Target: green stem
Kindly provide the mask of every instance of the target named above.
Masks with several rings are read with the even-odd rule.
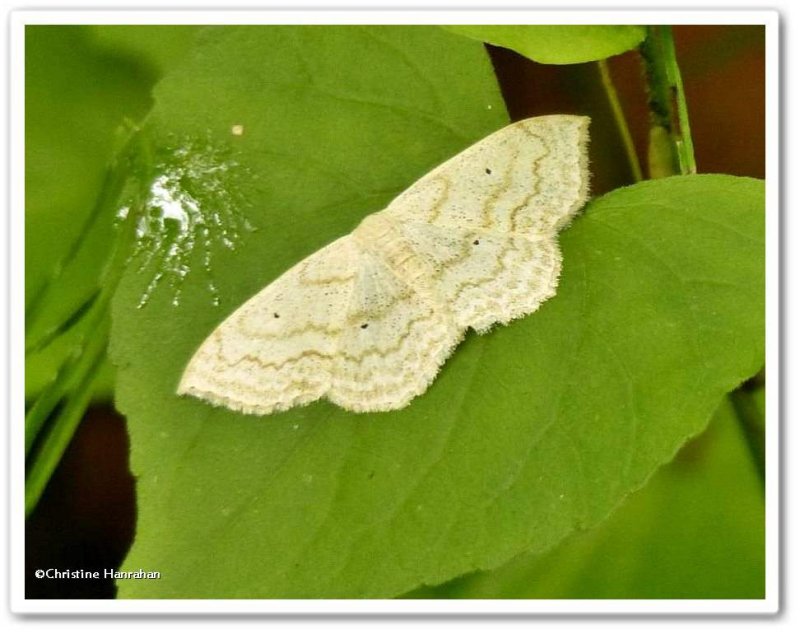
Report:
[[[101,290],[93,288],[77,307],[73,309],[63,321],[51,327],[34,339],[26,340],[25,345],[25,355],[35,354],[42,351],[58,338],[65,334],[82,321],[84,317],[88,314],[96,301]]]
[[[602,84],[611,108],[614,119],[627,157],[633,180],[636,182],[642,181],[643,176],[641,167],[631,133],[622,109],[621,103],[611,75],[607,60],[599,60],[598,65]]]
[[[119,198],[128,176],[128,172],[125,168],[133,145],[137,141],[138,137],[136,130],[132,130],[106,171],[100,191],[92,209],[84,221],[76,237],[64,256],[57,262],[49,276],[33,294],[26,304],[25,315],[26,332],[36,322],[47,297],[55,286],[61,279],[66,270],[78,254],[87,236],[100,218],[108,216]]]
[[[84,344],[82,340],[81,345],[77,346],[62,364],[54,378],[37,397],[33,405],[26,414],[25,421],[25,455],[28,456],[38,436],[47,420],[73,384],[79,369],[80,361],[84,351]]]
[[[38,450],[35,459],[26,475],[25,490],[25,505],[26,517],[34,509],[82,419],[92,395],[94,384],[98,376],[98,370],[104,359],[108,341],[108,332],[110,324],[110,316],[106,315],[97,331],[92,333],[92,337],[81,355],[80,378],[66,396],[63,409]]]
[[[697,174],[697,168],[689,119],[687,102],[681,74],[677,59],[674,40],[671,27],[665,26],[660,28],[663,40],[667,77],[674,100],[677,105],[678,128],[676,132],[678,155],[682,174]]]
[[[686,100],[680,70],[678,65],[671,26],[652,26],[648,28],[648,35],[639,49],[644,62],[649,94],[649,103],[651,126],[649,156],[650,177],[655,178],[677,174],[693,174],[697,171]]]
[[[85,337],[73,355],[65,361],[53,382],[41,392],[26,416],[25,427],[26,458],[28,462],[25,487],[26,514],[33,510],[67,447],[89,403],[100,366],[104,360],[109,340],[111,300],[124,272],[135,236],[137,214],[132,211],[120,225],[108,260],[100,279],[100,291],[85,314],[87,325]],[[121,176],[125,173],[118,162],[114,168]],[[57,415],[52,416],[59,406],[63,406]]]

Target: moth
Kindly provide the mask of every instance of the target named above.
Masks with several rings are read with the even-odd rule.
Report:
[[[588,193],[588,117],[555,114],[526,119],[500,129],[429,172],[394,199],[384,210],[369,215],[351,232],[315,252],[281,275],[225,319],[198,348],[184,371],[177,391],[241,412],[265,415],[324,398],[354,413],[398,410],[426,391],[469,328],[481,333],[531,313],[555,293],[562,264],[557,235],[585,203]]]

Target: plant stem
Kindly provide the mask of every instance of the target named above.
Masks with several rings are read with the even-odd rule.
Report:
[[[62,364],[54,378],[39,395],[25,417],[25,453],[27,457],[44,425],[48,418],[57,407],[73,383],[78,370],[79,363],[84,349],[84,343],[82,340],[80,345],[76,347]]]
[[[620,100],[611,75],[609,67],[606,60],[599,60],[598,65],[602,84],[609,102],[615,122],[625,150],[631,172],[632,179],[636,182],[640,182],[643,178],[642,171],[630,130],[623,112]]]
[[[90,311],[85,339],[72,355],[62,366],[56,378],[39,396],[26,416],[25,427],[26,458],[30,454],[47,421],[60,404],[64,406],[47,429],[45,437],[40,443],[30,462],[26,477],[26,513],[30,512],[35,506],[74,433],[88,405],[99,368],[105,358],[110,328],[110,303],[123,272],[128,248],[127,231],[121,231],[134,223],[125,222],[112,250],[112,258],[103,276],[102,290]]]
[[[693,174],[697,171],[686,100],[680,71],[677,61],[671,26],[648,26],[648,34],[640,49],[645,68],[649,93],[649,104],[651,124],[649,155],[650,177],[655,178],[677,174]]]
[[[33,510],[67,447],[89,403],[100,366],[104,360],[108,344],[111,318],[110,313],[111,300],[124,272],[135,236],[137,214],[131,212],[119,226],[107,263],[100,278],[100,290],[82,317],[88,321],[84,338],[74,352],[62,365],[53,382],[42,391],[27,414],[25,423],[27,467],[25,489],[26,515]],[[111,190],[119,195],[128,176],[121,161],[116,161],[111,171],[115,172],[114,182],[120,184]],[[116,203],[108,191],[103,197],[107,206]],[[53,419],[53,414],[59,406],[63,407]]]
[[[665,26],[660,28],[663,37],[667,75],[672,95],[677,106],[678,126],[676,143],[678,151],[678,157],[682,174],[697,174],[697,168],[689,119],[687,102],[681,74],[678,64],[674,41],[671,27]]]
[[[87,236],[99,219],[107,215],[118,200],[127,179],[127,171],[121,168],[121,164],[125,162],[138,135],[132,130],[107,169],[97,198],[90,212],[84,221],[77,235],[64,256],[57,262],[49,276],[34,293],[26,305],[25,314],[26,331],[38,318],[45,299],[78,254]]]
[[[65,404],[56,421],[44,440],[29,471],[26,475],[25,490],[25,507],[26,517],[34,509],[78,426],[91,398],[94,384],[98,376],[98,370],[104,359],[108,341],[108,332],[110,324],[110,316],[105,314],[99,329],[95,331],[81,355],[80,378],[66,396]]]
[[[101,290],[93,288],[77,307],[73,309],[63,321],[51,327],[41,334],[38,338],[25,341],[25,352],[26,356],[40,352],[46,348],[56,339],[65,334],[75,326],[82,321],[83,317],[89,312],[96,301]]]

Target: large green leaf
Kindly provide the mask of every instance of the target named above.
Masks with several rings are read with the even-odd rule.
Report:
[[[471,574],[435,588],[421,588],[406,598],[434,598],[645,599],[761,599],[765,589],[765,535],[764,486],[735,413],[727,397],[716,413],[709,428],[700,437],[684,446],[674,461],[661,468],[644,489],[633,494],[610,518],[593,530],[577,533],[544,556],[523,555],[494,571]],[[763,401],[763,389],[754,396]]]
[[[646,34],[645,28],[640,26],[574,25],[459,25],[443,27],[453,32],[494,45],[510,49],[536,62],[547,64],[573,64],[600,60],[635,48],[644,38]]]
[[[119,365],[118,406],[128,417],[139,502],[137,537],[124,567],[161,570],[160,582],[120,581],[120,597],[388,597],[479,568],[491,568],[526,550],[545,551],[579,526],[594,525],[705,425],[723,394],[759,368],[763,355],[763,193],[759,181],[717,176],[665,179],[622,190],[597,201],[563,236],[565,266],[559,294],[536,314],[483,337],[468,336],[429,391],[402,412],[353,416],[325,402],[264,418],[241,415],[173,394],[192,351],[228,313],[297,260],[345,232],[438,162],[505,122],[487,57],[479,44],[430,27],[252,28],[212,30],[189,61],[160,84],[151,126],[154,139],[210,138],[214,144],[230,143],[249,175],[242,187],[254,227],[235,252],[217,251],[214,272],[223,302],[213,307],[204,276],[191,273],[177,308],[170,288],[162,285],[143,309],[135,309],[153,273],[130,270],[114,302],[113,356]],[[230,137],[231,125],[243,125],[244,135]]]
[[[136,62],[110,51],[99,51],[92,46],[86,27],[60,26],[27,26],[26,31],[26,128],[25,290],[28,300],[43,287],[80,233],[100,191],[105,169],[115,150],[115,132],[125,117],[138,118],[145,113],[150,104],[149,93],[150,83]],[[91,294],[97,283],[111,243],[113,217],[109,215],[100,219],[96,227],[85,236],[79,254],[59,281],[51,286],[52,291],[27,334],[35,339],[43,337],[57,327]],[[50,380],[85,330],[85,326],[79,325],[26,360],[26,396],[33,397]],[[108,396],[112,385],[110,372],[106,374],[98,390]]]

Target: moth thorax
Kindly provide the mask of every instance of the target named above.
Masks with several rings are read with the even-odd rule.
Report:
[[[378,214],[373,214],[365,218],[352,234],[364,249],[377,255],[393,270],[400,274],[401,279],[412,281],[424,275],[426,270],[424,265],[411,247],[407,239],[393,221]]]

